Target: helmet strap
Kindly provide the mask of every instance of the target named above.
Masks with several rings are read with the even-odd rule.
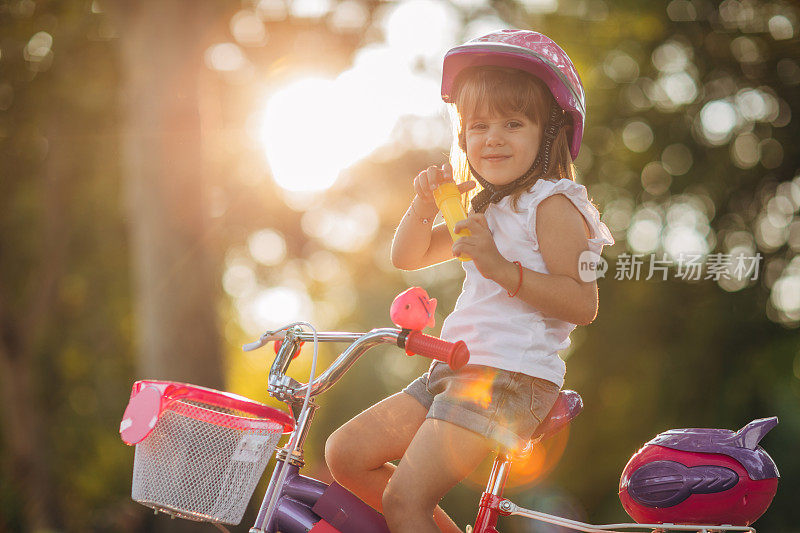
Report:
[[[566,115],[560,107],[554,101],[551,105],[547,123],[537,156],[531,166],[522,176],[503,186],[496,187],[477,173],[468,159],[469,168],[472,175],[482,187],[481,191],[472,198],[471,203],[472,209],[478,213],[483,213],[489,204],[496,203],[520,189],[528,189],[539,177],[548,175],[550,168],[552,146],[556,137],[566,122]],[[466,154],[466,143],[462,132],[459,136],[459,144]]]

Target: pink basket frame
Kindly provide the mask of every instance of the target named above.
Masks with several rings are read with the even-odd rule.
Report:
[[[276,424],[280,425],[283,433],[291,432],[295,425],[294,419],[286,413],[236,394],[179,382],[152,380],[141,380],[134,383],[131,394],[131,399],[146,387],[153,387],[159,390],[162,396],[160,413],[171,410],[189,417],[209,423],[241,430],[256,429],[274,429]],[[249,414],[256,418],[251,418],[218,411],[184,402],[194,401],[220,408],[234,410]]]

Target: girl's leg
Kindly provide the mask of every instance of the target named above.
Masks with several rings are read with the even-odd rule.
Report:
[[[383,513],[392,532],[435,533],[452,530],[446,529],[433,518],[434,510],[443,496],[453,487],[475,469],[493,448],[493,442],[476,433],[445,421],[436,419],[428,419],[423,422],[390,480],[383,496]]]
[[[334,432],[327,440],[325,450],[326,462],[335,480],[378,511],[383,511],[382,498],[388,481],[397,468],[389,462],[401,458],[425,419],[428,410],[410,395],[401,392],[383,400],[356,416]],[[436,522],[443,531],[453,532],[460,531],[445,513],[435,504],[434,515]]]

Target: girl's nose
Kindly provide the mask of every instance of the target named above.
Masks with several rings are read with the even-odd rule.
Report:
[[[502,145],[504,141],[502,136],[499,131],[494,131],[494,130],[489,132],[488,136],[486,141],[488,146],[497,146]]]

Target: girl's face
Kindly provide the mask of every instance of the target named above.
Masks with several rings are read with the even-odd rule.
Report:
[[[464,123],[466,142],[466,151],[468,159],[474,170],[493,185],[500,186],[510,183],[528,171],[536,158],[542,137],[541,128],[524,114],[518,113],[495,115],[479,113],[468,118]]]

